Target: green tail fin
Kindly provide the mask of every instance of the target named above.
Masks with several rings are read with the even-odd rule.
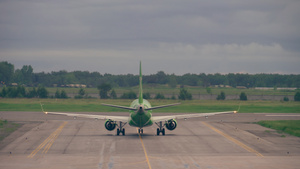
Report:
[[[140,60],[140,64],[139,79],[139,104],[143,104],[143,98],[142,83],[142,69],[141,62]]]

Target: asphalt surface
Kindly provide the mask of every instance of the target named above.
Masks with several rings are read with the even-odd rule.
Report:
[[[116,136],[116,131],[107,131],[104,127],[104,121],[98,121],[91,119],[74,119],[69,117],[54,115],[46,115],[36,112],[0,112],[0,118],[25,124],[1,142],[0,157],[0,168],[10,169],[19,168],[79,168],[98,168],[111,169],[120,168],[124,169],[131,168],[149,168],[153,169],[164,168],[178,169],[185,168],[206,169],[225,168],[242,168],[246,169],[251,168],[299,168],[300,164],[300,138],[286,134],[278,133],[274,130],[265,128],[253,123],[262,120],[279,120],[300,119],[300,114],[253,114],[243,113],[239,114],[219,115],[212,116],[208,118],[200,118],[184,120],[178,120],[178,127],[173,131],[166,130],[166,136],[156,136],[156,125],[144,129],[144,134],[139,135],[136,128],[126,125],[126,136]],[[116,115],[128,115],[128,113],[110,113]],[[159,112],[152,115],[162,115]]]

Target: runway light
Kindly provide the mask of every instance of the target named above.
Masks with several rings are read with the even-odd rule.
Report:
[[[43,112],[46,114],[48,114],[48,112]]]

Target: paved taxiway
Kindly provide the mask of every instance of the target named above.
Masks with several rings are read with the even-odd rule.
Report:
[[[0,118],[24,123],[23,127],[18,130],[1,142],[2,146],[0,150],[0,168],[56,168],[106,168],[110,169],[117,168],[150,168],[154,169],[159,168],[194,168],[198,169],[231,168],[299,168],[300,164],[300,138],[284,134],[285,137],[274,131],[252,123],[261,120],[300,119],[300,114],[240,114],[220,115],[212,116],[208,118],[201,118],[185,120],[178,120],[178,127],[173,131],[166,131],[166,136],[156,136],[156,126],[144,128],[144,135],[137,135],[137,129],[126,125],[126,136],[116,136],[115,131],[107,131],[104,127],[104,121],[79,118],[75,120],[69,117],[53,115],[47,115],[37,112],[0,112]],[[111,113],[117,115],[127,115],[127,113]]]

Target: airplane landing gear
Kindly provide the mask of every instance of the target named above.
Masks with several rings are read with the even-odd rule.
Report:
[[[157,128],[157,134],[158,136],[161,132],[163,136],[164,134],[165,136],[165,129],[163,123],[162,125],[162,121],[158,122],[160,123],[156,123],[155,121],[156,125],[160,128]]]
[[[128,123],[126,122],[124,123],[120,121],[119,126],[118,124],[117,135],[120,135],[121,132],[123,136],[124,134],[125,136],[125,128],[122,128]]]
[[[138,133],[140,134],[143,134],[143,129],[138,129]]]

